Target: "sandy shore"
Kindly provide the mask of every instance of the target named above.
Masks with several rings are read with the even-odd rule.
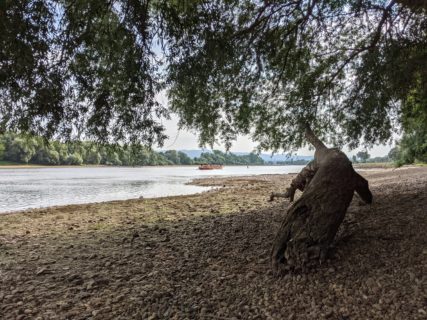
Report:
[[[293,175],[267,175],[248,177],[204,179],[195,182],[200,185],[212,185],[222,187],[197,195],[123,201],[32,210],[28,212],[0,215],[0,319],[379,319],[427,319],[427,218],[427,167],[361,172],[369,179],[375,202],[370,206],[361,205],[355,197],[337,237],[333,256],[324,266],[307,274],[290,275],[280,278],[273,277],[269,264],[269,252],[274,235],[289,205],[288,201],[266,202],[271,191],[284,191]]]

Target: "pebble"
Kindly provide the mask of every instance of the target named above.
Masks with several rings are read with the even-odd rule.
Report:
[[[95,280],[91,280],[87,283],[86,288],[87,290],[91,290],[95,284]]]
[[[36,275],[41,275],[45,273],[47,273],[47,268],[45,267],[43,267],[41,268],[36,271]]]

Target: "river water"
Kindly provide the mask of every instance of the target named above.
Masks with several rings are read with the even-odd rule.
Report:
[[[303,166],[226,166],[221,170],[200,170],[195,166],[172,166],[170,167],[57,167],[35,168],[0,169],[0,213],[35,208],[72,204],[76,204],[129,199],[143,197],[157,197],[198,193],[210,188],[185,184],[195,178],[215,176],[237,176],[267,174],[279,174],[299,172]]]

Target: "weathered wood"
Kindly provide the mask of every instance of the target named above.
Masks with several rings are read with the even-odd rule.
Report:
[[[289,188],[287,188],[285,193],[271,193],[270,197],[270,201],[272,201],[276,198],[280,197],[285,198],[289,198],[291,202],[293,202],[295,193],[297,189],[303,192],[305,188],[310,182],[316,172],[318,168],[316,163],[317,162],[313,160],[307,164],[299,174],[293,179]]]
[[[303,269],[311,265],[320,263],[326,258],[329,248],[342,221],[355,191],[359,194],[366,203],[372,203],[372,195],[369,189],[368,181],[355,172],[350,161],[344,153],[335,148],[327,148],[313,133],[310,128],[306,128],[306,139],[316,147],[314,161],[308,164],[292,182],[286,193],[281,195],[289,197],[292,202],[296,188],[304,191],[302,195],[288,210],[274,241],[271,257],[274,270],[278,273],[290,270]]]

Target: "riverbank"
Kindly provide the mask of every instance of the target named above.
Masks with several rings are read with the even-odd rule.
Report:
[[[424,319],[426,315],[426,243],[427,167],[362,172],[369,180],[374,197],[373,206],[361,206],[356,196],[337,237],[335,254],[327,264],[308,274],[292,275],[279,279],[272,275],[269,264],[269,252],[272,240],[289,203],[285,201],[266,202],[271,191],[283,191],[294,175],[268,175],[228,178],[221,177],[197,180],[196,184],[222,187],[201,194],[171,197],[120,201],[39,209],[28,212],[0,215],[0,315],[5,319],[177,319],[283,319]]]
[[[356,169],[389,169],[396,168],[396,164],[393,162],[383,162],[375,163],[368,162],[364,163],[353,163],[353,167]],[[415,165],[410,165],[413,166]]]

